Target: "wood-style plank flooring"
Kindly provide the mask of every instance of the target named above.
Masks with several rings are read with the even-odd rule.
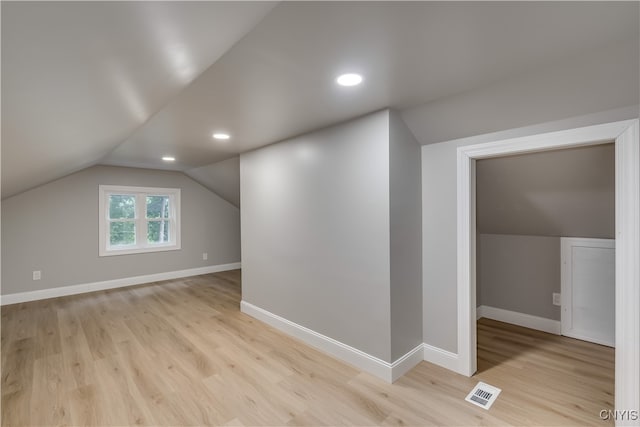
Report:
[[[424,362],[392,385],[338,361],[239,312],[240,290],[240,271],[233,271],[134,287],[2,307],[1,358],[2,426],[88,425],[385,425],[603,425],[598,416],[601,409],[612,409],[614,360],[613,349],[482,319],[478,326],[479,373],[470,379]],[[463,398],[480,379],[504,390],[489,412],[465,402]]]

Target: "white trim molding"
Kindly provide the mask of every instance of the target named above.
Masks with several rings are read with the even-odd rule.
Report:
[[[424,352],[424,361],[437,365],[455,372],[462,373],[459,364],[459,359],[457,354],[448,351],[425,343],[423,344]]]
[[[231,263],[174,271],[145,275],[68,286],[25,292],[4,295],[0,296],[0,305],[6,305],[39,300],[86,293],[104,290],[131,286],[160,281],[213,273],[237,269],[241,269],[241,262]]]
[[[391,383],[403,375],[423,360],[423,344],[420,344],[394,362],[390,363],[343,343],[279,316],[243,300],[240,307],[242,312],[263,322],[288,335],[292,336],[325,353],[388,382]]]
[[[638,309],[640,302],[640,210],[640,162],[639,119],[628,120],[516,138],[481,144],[459,147],[457,153],[457,256],[458,354],[460,366],[465,375],[471,376],[476,370],[476,317],[475,313],[476,277],[475,265],[476,253],[474,241],[476,234],[474,169],[476,159],[591,145],[615,141],[616,159],[615,177],[616,199],[616,350],[615,377],[615,405],[617,409],[638,410],[640,399],[640,317]]]
[[[116,185],[99,185],[99,227],[99,246],[98,255],[102,257],[177,250],[181,250],[181,188],[173,188],[139,187]],[[163,223],[167,222],[169,229],[169,241],[162,243],[149,243],[147,236],[147,228],[150,223],[159,220],[147,217],[147,200],[148,196],[160,196],[169,198],[168,216],[160,219]],[[123,195],[134,197],[135,203],[135,212],[133,218],[125,219],[109,219],[109,204],[110,196]],[[135,239],[133,244],[121,246],[110,244],[110,222],[133,222],[135,231]]]
[[[412,369],[424,360],[424,355],[423,348],[424,344],[421,343],[407,353],[403,356],[398,359],[391,364],[391,382],[394,382]]]
[[[477,308],[477,319],[484,318],[490,319],[520,326],[557,335],[561,335],[561,322],[559,321],[532,315],[483,305]]]
[[[639,312],[640,300],[640,140],[639,120],[634,120],[632,124],[626,127],[617,137],[615,146],[616,154],[616,287],[615,378],[615,408],[621,410],[625,408],[640,410],[640,316]],[[621,425],[639,425],[639,421],[626,420],[619,423]]]

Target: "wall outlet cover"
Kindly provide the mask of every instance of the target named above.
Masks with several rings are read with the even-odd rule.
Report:
[[[559,293],[553,293],[553,305],[557,306],[561,306],[561,294]]]
[[[41,271],[33,271],[33,279],[34,281],[39,280],[41,280]]]
[[[202,259],[204,260],[208,260],[208,253],[204,252],[202,255]]]

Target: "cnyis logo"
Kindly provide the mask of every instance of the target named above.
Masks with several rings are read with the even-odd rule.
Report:
[[[606,410],[604,409],[599,412],[600,419],[604,420],[627,421],[636,421],[640,419],[640,412],[637,410]]]

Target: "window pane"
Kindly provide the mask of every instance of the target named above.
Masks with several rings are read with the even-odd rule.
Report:
[[[147,232],[148,243],[169,243],[169,230],[170,220],[158,220],[156,221],[148,221]]]
[[[169,196],[146,196],[147,212],[147,218],[151,219],[154,218],[169,218]]]
[[[131,195],[109,195],[109,219],[131,219],[135,218],[135,196]]]
[[[131,245],[136,243],[135,234],[136,236],[135,224],[134,222],[125,222],[110,222],[110,246],[125,245]]]

